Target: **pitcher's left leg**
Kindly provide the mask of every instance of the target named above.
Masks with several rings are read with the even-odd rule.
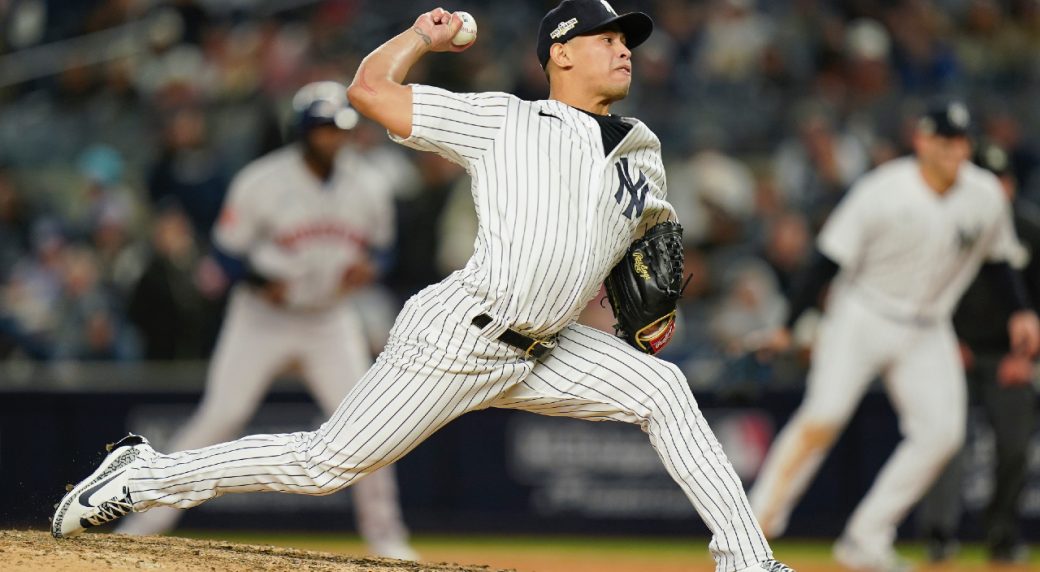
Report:
[[[895,362],[886,380],[886,386],[897,413],[904,438],[884,466],[871,489],[854,512],[846,528],[845,536],[866,551],[877,553],[891,551],[896,535],[897,527],[915,503],[919,501],[949,460],[961,447],[964,439],[967,407],[966,386],[954,335],[951,328],[938,326],[924,335]]]
[[[531,374],[492,404],[496,407],[520,409],[542,414],[596,420],[622,421],[637,424],[645,431],[668,472],[681,487],[713,534],[710,547],[720,572],[731,572],[749,569],[771,559],[771,551],[750,508],[741,483],[704,418],[681,371],[674,365],[638,352],[615,336],[583,326],[570,326],[561,333],[558,346],[534,368]]]

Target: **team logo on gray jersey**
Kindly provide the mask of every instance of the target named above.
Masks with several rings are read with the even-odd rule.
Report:
[[[626,193],[631,197],[628,205],[621,214],[627,218],[631,219],[634,211],[635,216],[641,216],[644,209],[645,201],[648,190],[648,184],[645,175],[637,169],[638,180],[633,182],[629,169],[628,158],[620,158],[615,165],[619,179],[619,186],[614,198],[619,205],[623,203]]]

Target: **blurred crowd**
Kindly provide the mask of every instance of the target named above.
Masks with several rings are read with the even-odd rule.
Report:
[[[435,5],[414,0],[0,0],[0,349],[0,360],[146,360],[205,359],[212,349],[225,296],[208,255],[211,230],[231,178],[242,165],[284,143],[291,96],[300,85],[323,78],[349,82],[361,57]],[[644,120],[662,139],[672,201],[686,230],[686,265],[693,278],[683,296],[681,334],[666,352],[698,386],[800,379],[797,364],[775,363],[780,375],[765,376],[757,362],[738,359],[748,334],[779,323],[784,313],[784,294],[806,259],[816,230],[851,182],[874,165],[907,152],[912,120],[924,104],[940,96],[958,96],[970,103],[979,129],[975,137],[1006,149],[1023,198],[1040,202],[1038,139],[1040,120],[1040,0],[616,0],[615,8],[648,11],[658,24],[654,36],[635,52],[633,93],[612,111]],[[394,265],[383,282],[398,301],[465,263],[476,230],[465,173],[435,156],[396,147],[370,123],[360,126],[352,143],[394,178],[399,228]],[[445,7],[471,11],[479,22],[481,39],[467,53],[429,56],[409,78],[460,91],[507,91],[531,100],[547,96],[547,83],[533,53],[538,20],[555,0],[459,0]],[[583,319],[609,329],[610,312],[593,302]]]

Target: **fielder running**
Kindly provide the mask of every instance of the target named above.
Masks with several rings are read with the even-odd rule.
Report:
[[[317,82],[300,89],[293,101],[297,142],[269,154],[246,166],[233,182],[213,239],[227,275],[243,275],[236,285],[209,372],[203,400],[189,423],[174,437],[169,449],[182,452],[235,438],[255,412],[274,377],[293,364],[301,369],[302,377],[321,408],[329,415],[372,364],[367,341],[349,296],[353,289],[370,281],[373,275],[369,252],[387,250],[394,236],[392,197],[385,180],[356,153],[344,147],[360,115],[347,104],[345,86],[335,82]],[[387,467],[358,482],[354,497],[358,530],[374,554],[414,560],[401,517],[393,467]],[[167,508],[133,516],[117,530],[130,534],[160,534],[173,529],[182,512]]]
[[[905,436],[852,516],[833,553],[838,561],[851,569],[889,572],[906,568],[893,549],[897,526],[961,445],[965,431],[966,389],[950,313],[983,263],[1018,309],[1007,323],[1015,351],[1031,356],[1040,344],[1040,327],[1024,293],[1019,275],[1007,264],[1017,248],[1008,205],[995,176],[967,162],[972,147],[967,137],[970,119],[964,104],[952,103],[934,108],[920,118],[914,137],[915,156],[885,163],[858,181],[828,219],[817,240],[817,259],[792,298],[788,328],[816,300],[826,282],[836,275],[824,320],[817,337],[804,402],[777,439],[749,497],[767,537],[782,535],[792,510],[873,379],[881,374]],[[790,345],[789,329],[782,329],[773,338],[774,350]]]
[[[409,69],[428,51],[463,51],[450,43],[462,22],[440,8],[419,16],[413,27],[380,46],[363,61],[348,92],[354,107],[386,127],[397,142],[440,154],[468,169],[480,222],[474,254],[466,267],[409,299],[398,318],[384,352],[332,416],[317,431],[280,435],[258,435],[198,450],[166,455],[156,452],[138,435],[123,439],[92,475],[75,487],[58,506],[51,530],[56,537],[70,536],[128,513],[163,505],[193,506],[228,492],[276,491],[318,495],[339,491],[367,473],[394,462],[448,422],[466,412],[493,407],[519,409],[547,415],[639,424],[664,463],[714,535],[709,545],[719,572],[785,572],[791,569],[775,561],[751,511],[740,482],[703,417],[680,370],[611,335],[574,323],[579,313],[642,230],[676,216],[666,200],[659,139],[638,120],[608,115],[610,105],[626,96],[631,82],[631,50],[650,36],[653,21],[641,12],[618,16],[604,0],[566,0],[543,18],[538,35],[538,54],[551,82],[550,100],[529,102],[504,93],[459,94],[423,85],[401,85]]]

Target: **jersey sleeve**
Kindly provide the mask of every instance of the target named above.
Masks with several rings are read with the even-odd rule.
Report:
[[[227,253],[238,255],[246,254],[259,235],[262,227],[262,223],[255,194],[258,190],[251,182],[251,178],[239,174],[232,182],[213,233],[213,240],[216,245]]]
[[[1023,266],[1023,257],[1029,256],[1023,253],[1024,248],[1019,241],[1015,232],[1010,205],[1006,201],[1002,206],[994,231],[994,238],[991,242],[986,255],[987,262],[1007,262],[1017,268]]]
[[[661,200],[655,202],[652,207],[648,206],[641,220],[641,226],[644,230],[667,221],[673,221],[678,222],[678,216],[673,206],[667,201]]]
[[[657,224],[668,221],[678,222],[679,218],[673,205],[667,200],[668,190],[666,171],[660,157],[660,153],[655,153],[654,158],[657,169],[651,169],[650,177],[654,184],[650,185],[651,193],[655,200],[651,201],[643,215],[641,224],[644,231]],[[685,232],[691,232],[688,228]]]
[[[851,188],[827,219],[817,238],[817,247],[820,252],[843,267],[854,266],[863,254],[863,249],[869,238],[871,223],[875,219],[878,202],[869,200],[870,189],[861,183]]]
[[[401,144],[418,150],[435,152],[464,167],[468,167],[476,161],[489,149],[499,130],[504,123],[511,96],[503,93],[455,93],[439,88],[418,84],[412,84],[412,132],[407,139],[390,134],[391,139]]]

